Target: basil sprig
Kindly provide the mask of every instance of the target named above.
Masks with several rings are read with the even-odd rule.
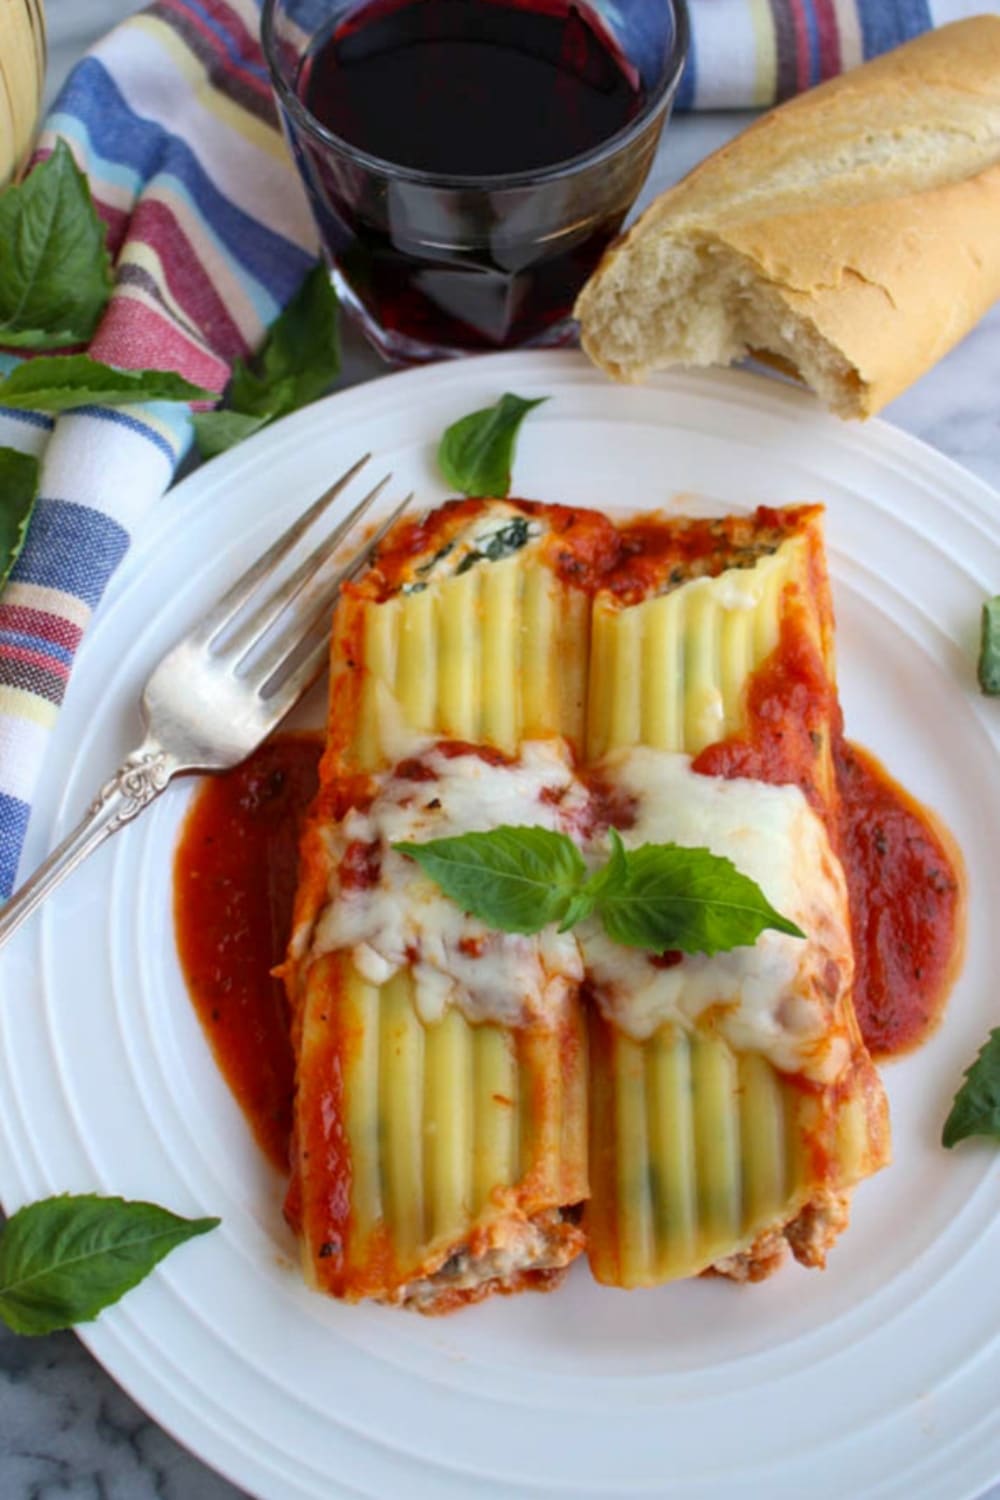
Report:
[[[446,480],[457,492],[473,497],[504,498],[510,491],[514,447],[519,428],[528,412],[548,398],[527,399],[508,393],[494,406],[474,412],[452,424],[444,433],[438,448],[438,464]]]
[[[97,361],[87,354],[39,356],[20,365],[0,381],[0,406],[57,413],[86,405],[116,406],[146,401],[215,401],[216,393],[193,384],[174,372],[157,370],[126,370]]]
[[[1000,1027],[991,1031],[976,1059],[967,1070],[943,1129],[942,1144],[948,1149],[962,1140],[974,1136],[985,1136],[1000,1141]]]
[[[0,197],[0,345],[29,348],[54,348],[86,343],[94,333],[111,293],[112,278],[104,225],[93,204],[88,185],[65,142],[59,140],[48,160],[36,167],[20,185],[8,188]]]
[[[728,859],[703,848],[688,848],[673,844],[645,844],[634,850],[626,849],[617,831],[611,830],[612,851],[606,863],[590,875],[579,850],[567,835],[537,827],[502,826],[488,832],[472,833],[420,843],[396,843],[394,849],[417,862],[454,902],[492,928],[530,935],[555,922],[563,932],[595,913],[611,938],[622,945],[658,953],[670,950],[710,954],[752,944],[766,928],[804,939],[802,929],[772,908],[758,885]]]
[[[338,298],[325,266],[320,262],[306,277],[281,315],[272,326],[264,346],[251,362],[237,360],[223,408],[194,416],[196,437],[201,455],[210,459],[267,424],[319,398],[330,388],[340,369]]]
[[[58,140],[51,155],[19,183],[0,193],[0,345],[34,351],[58,349],[90,341],[110,300],[113,279],[105,227],[95,208],[87,181],[64,141]],[[215,393],[196,386],[169,370],[122,370],[84,354],[54,355],[30,359],[0,380],[0,406],[56,413],[89,404],[118,405],[150,400],[183,401],[215,401]],[[8,508],[7,490],[0,488],[0,507]]]
[[[392,847],[417,862],[451,899],[495,929],[512,933],[535,934],[550,923],[563,921],[572,900],[587,882],[587,868],[576,845],[564,835],[541,827],[502,826],[490,831],[439,839],[420,844],[398,843]]]
[[[186,1241],[209,1232],[221,1222],[217,1218],[184,1219],[155,1204],[89,1194],[59,1196],[30,1204],[13,1215],[0,1233],[0,1318],[18,1334],[41,1335],[89,1321],[139,1283],[171,1251]]]
[[[0,346],[46,350],[87,343],[96,331],[111,294],[113,277],[104,224],[96,210],[87,180],[61,139],[48,159],[33,169],[23,182],[0,193]],[[338,303],[328,273],[321,264],[306,276],[255,359],[235,362],[226,408],[196,416],[196,435],[203,456],[212,457],[273,420],[316,399],[328,389],[339,370]],[[89,404],[118,405],[150,400],[215,402],[218,396],[166,370],[122,370],[82,353],[31,360],[0,381],[0,406],[57,413]]]
[[[37,497],[39,482],[39,465],[37,459],[16,449],[2,447],[0,451],[0,590],[4,586],[17,559],[21,553]]]
[[[980,652],[978,663],[978,678],[981,691],[988,696],[1000,696],[1000,596],[996,596],[984,603],[982,612]]]

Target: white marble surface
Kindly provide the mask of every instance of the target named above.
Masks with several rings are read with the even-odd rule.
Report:
[[[0,1330],[0,1496],[4,1500],[233,1500],[241,1493],[200,1464],[151,1422],[115,1385],[71,1333],[27,1341]],[[1000,314],[999,306],[962,345],[888,410],[886,417],[970,468],[1000,490]],[[49,98],[75,57],[116,20],[139,8],[143,0],[47,0],[51,49]],[[742,117],[712,116],[674,121],[645,196],[674,179],[742,124]],[[370,378],[380,373],[379,361],[353,335],[347,334],[345,382]],[[989,1499],[1000,1500],[1000,1488]]]

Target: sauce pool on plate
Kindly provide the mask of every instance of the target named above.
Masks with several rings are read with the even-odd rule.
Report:
[[[961,961],[963,949],[963,877],[960,853],[935,818],[896,782],[874,756],[842,739],[835,750],[840,802],[840,854],[847,875],[857,967],[853,1000],[862,1034],[873,1058],[879,1060],[916,1048],[936,1028]]]
[[[316,791],[322,743],[320,736],[288,734],[270,739],[245,762],[227,773],[205,779],[196,793],[174,858],[174,927],[180,960],[191,999],[220,1069],[268,1159],[279,1169],[286,1170],[292,1111],[294,1067],[283,986],[269,972],[282,960],[289,935],[298,868],[298,841],[302,818]]]

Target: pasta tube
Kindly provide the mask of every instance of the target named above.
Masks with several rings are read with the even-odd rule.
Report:
[[[843,878],[828,841],[835,825],[836,789],[831,745],[840,725],[833,670],[832,617],[817,509],[802,509],[718,522],[671,523],[653,547],[648,537],[594,602],[587,754],[622,785],[654,795],[641,775],[644,749],[671,752],[686,797],[707,799],[704,826],[749,860],[753,817],[788,815],[789,900],[804,902],[802,926],[811,934],[790,989],[770,1012],[760,998],[770,980],[762,956],[747,948],[721,960],[689,959],[657,977],[643,958],[630,969],[631,995],[618,1008],[601,1002],[601,975],[592,973],[590,1132],[591,1195],[585,1218],[592,1272],[602,1282],[631,1288],[715,1269],[738,1279],[757,1279],[774,1269],[789,1243],[798,1260],[816,1265],[847,1220],[847,1192],[888,1160],[889,1138],[884,1093],[860,1037],[850,1001],[852,958]],[[738,809],[714,812],[720,777],[727,779]],[[669,985],[669,1019],[654,1027],[658,990]],[[773,965],[796,946],[794,939],[774,938]],[[635,1026],[634,996],[647,987],[644,1024]],[[754,994],[761,1009],[742,1020]]]
[[[414,809],[467,807],[485,779],[558,775],[570,747],[583,746],[590,624],[589,597],[570,580],[613,530],[600,517],[505,502],[458,502],[391,535],[372,571],[342,598],[334,623],[328,736],[318,801],[306,835],[294,937],[286,969],[297,1047],[295,1174],[288,1202],[311,1283],[350,1301],[368,1296],[439,1312],[497,1291],[552,1285],[583,1246],[579,1208],[587,1194],[586,1035],[571,963],[523,944],[525,985],[542,970],[544,1013],[517,1015],[519,968],[505,972],[489,1005],[470,1006],[493,939],[482,934],[483,954],[453,954],[443,967],[466,977],[443,1007],[433,953],[448,947],[428,916],[416,944],[399,935],[400,964],[391,974],[358,933],[345,937],[350,880],[371,879],[372,819],[406,819]],[[366,922],[379,910],[374,890],[357,913]],[[535,745],[533,764],[518,762],[528,741]]]

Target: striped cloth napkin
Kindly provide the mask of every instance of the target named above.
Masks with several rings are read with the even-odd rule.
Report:
[[[691,52],[677,98],[678,109],[736,109],[767,106],[791,96],[898,45],[929,28],[998,8],[985,0],[821,0],[688,0],[692,37]]]
[[[123,367],[171,367],[202,386],[222,391],[234,358],[250,353],[314,260],[315,238],[306,203],[280,138],[259,46],[257,0],[159,0],[115,30],[75,68],[46,123],[38,150],[46,155],[58,136],[66,140],[89,178],[116,260],[115,293],[91,349],[96,357]],[[0,897],[13,888],[36,780],[83,632],[143,516],[167,489],[192,436],[189,414],[178,406],[150,404],[124,409],[86,407],[58,418],[0,408],[0,442],[42,457],[41,494],[24,551],[0,602]],[[934,25],[983,8],[957,0],[690,0],[693,44],[679,107],[710,108],[760,105],[784,97]]]

